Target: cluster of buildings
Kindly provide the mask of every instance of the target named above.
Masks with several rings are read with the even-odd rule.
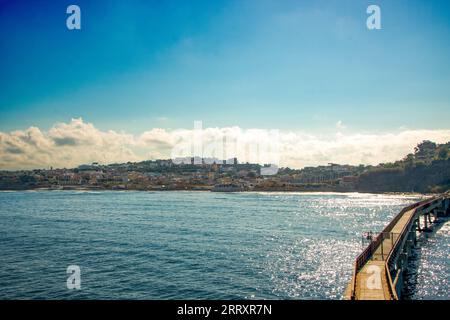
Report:
[[[184,159],[145,161],[136,163],[128,163],[104,165],[94,163],[71,169],[53,169],[21,171],[6,171],[0,172],[0,189],[16,189],[14,190],[45,188],[52,189],[96,189],[119,190],[200,190],[223,191],[294,191],[313,190],[326,191],[355,189],[359,172],[365,168],[353,166],[332,164],[327,166],[309,167],[299,170],[284,168],[278,169],[268,176],[263,173],[269,171],[270,167],[257,164],[241,163],[235,158],[224,161],[220,161],[216,159],[186,158]]]

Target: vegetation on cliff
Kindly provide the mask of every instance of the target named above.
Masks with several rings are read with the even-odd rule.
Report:
[[[385,163],[368,169],[359,176],[357,189],[358,191],[381,192],[442,192],[450,189],[450,142],[443,144],[437,144],[431,141],[425,140],[414,149],[414,153],[409,154],[401,160],[391,163]]]

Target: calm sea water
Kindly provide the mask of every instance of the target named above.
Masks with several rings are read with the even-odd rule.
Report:
[[[340,299],[351,276],[354,258],[361,250],[361,231],[380,230],[404,206],[418,199],[413,197],[363,194],[237,193],[183,192],[122,192],[40,191],[36,192],[0,192],[0,299],[7,299],[280,299]],[[415,299],[449,299],[449,224],[443,224],[438,231],[423,239],[417,253],[420,258],[417,272],[410,277],[411,296]],[[81,269],[81,290],[68,290],[66,268],[70,265],[78,265]]]

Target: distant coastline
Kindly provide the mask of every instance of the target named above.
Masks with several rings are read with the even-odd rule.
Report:
[[[329,192],[404,193],[434,194],[444,192],[450,189],[450,143],[438,145],[430,141],[424,141],[415,148],[414,154],[408,154],[404,159],[391,163],[383,163],[376,166],[339,164],[332,163],[315,167],[306,167],[302,169],[280,168],[273,165],[264,165],[249,163],[240,163],[236,157],[228,161],[217,160],[209,162],[202,158],[197,163],[194,157],[182,163],[170,159],[103,165],[95,163],[70,169],[43,169],[12,171],[0,171],[0,190],[30,190],[37,189],[60,190],[109,190],[174,191],[180,190],[195,191],[238,192],[254,191],[267,192]]]

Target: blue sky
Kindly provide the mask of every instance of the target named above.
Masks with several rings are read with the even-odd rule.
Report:
[[[98,0],[44,1],[0,0],[0,132],[36,126],[47,130],[55,123],[81,117],[103,130],[122,130],[136,134],[153,127],[172,128],[192,128],[194,120],[202,120],[206,127],[239,126],[243,128],[271,128],[317,132],[331,130],[339,120],[352,132],[387,132],[403,127],[418,129],[448,129],[450,116],[450,4],[446,1],[378,1],[343,0],[273,1],[258,0],[252,1],[131,1]],[[69,4],[79,4],[82,15],[82,30],[69,31],[66,27],[66,9]],[[379,4],[382,15],[382,30],[369,31],[366,27],[366,9],[369,4]]]

